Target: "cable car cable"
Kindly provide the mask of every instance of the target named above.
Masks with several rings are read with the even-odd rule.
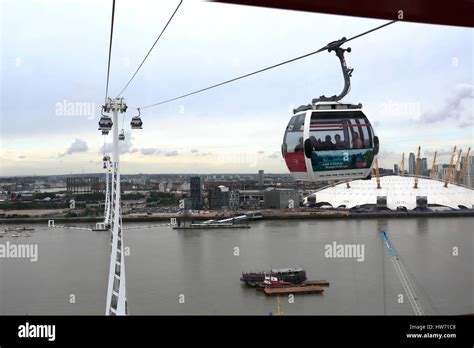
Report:
[[[355,39],[397,22],[397,19],[377,27],[352,37],[348,39],[344,39],[330,43],[323,47],[317,50],[282,62],[259,70],[219,83],[179,96],[169,99],[145,106],[139,108],[144,109],[160,105],[196,94],[227,84],[231,83],[244,78],[249,77],[268,70],[299,60],[327,50],[332,47],[337,45],[339,46],[347,42]]]
[[[403,259],[400,259],[400,261],[409,274],[414,283],[421,291],[425,297],[426,300],[433,310],[435,315],[439,315],[440,313],[439,308],[431,297],[428,292],[418,280],[415,276],[413,272],[411,270],[407,265]]]
[[[109,44],[108,66],[107,72],[107,76],[106,89],[105,98],[107,101],[108,95],[109,80],[110,72],[110,66],[111,58],[112,44],[113,34],[114,20],[115,4],[115,0],[113,0],[112,8],[111,23],[110,39]]]
[[[370,33],[387,26],[392,24],[396,22],[398,22],[398,20],[394,20],[389,22],[388,22],[380,26],[367,31],[360,34],[352,37],[348,39],[344,40],[343,44],[344,43],[346,43],[350,41],[365,35]]]
[[[180,2],[171,16],[159,35],[152,46],[135,72],[125,86],[118,95],[119,98],[122,94],[128,87],[131,82],[137,74],[140,69],[157,43],[163,34],[173,18],[176,13],[181,5],[183,1],[183,0],[180,1]]]

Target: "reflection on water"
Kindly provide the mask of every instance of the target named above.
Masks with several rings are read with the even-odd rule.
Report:
[[[428,230],[428,218],[424,217],[422,217],[416,219],[417,225],[417,232],[420,233],[426,233]]]
[[[428,314],[458,314],[474,312],[473,297],[473,255],[472,218],[420,218],[414,219],[320,220],[290,221],[257,221],[250,230],[175,230],[163,228],[124,231],[124,243],[131,248],[126,260],[127,290],[130,314],[247,314],[266,315],[276,309],[276,298],[266,297],[263,293],[242,285],[239,280],[241,272],[281,267],[304,266],[310,279],[326,279],[331,283],[322,295],[295,295],[295,303],[289,303],[285,296],[281,297],[281,306],[286,315],[297,314],[413,314],[409,303],[397,303],[397,295],[405,293],[391,263],[387,258],[379,233],[383,229],[389,234],[409,272],[424,310]],[[37,230],[28,238],[1,238],[0,243],[37,243],[39,247],[39,260],[35,263],[21,259],[0,259],[0,314],[104,314],[110,242],[108,233],[56,228]],[[363,244],[365,252],[364,262],[359,262],[353,258],[325,258],[325,245],[335,243],[340,244]],[[459,247],[459,256],[453,256],[453,247]],[[70,295],[75,294],[76,302],[70,303]]]
[[[380,231],[386,231],[387,227],[387,219],[378,219],[376,220],[377,222],[377,230]]]

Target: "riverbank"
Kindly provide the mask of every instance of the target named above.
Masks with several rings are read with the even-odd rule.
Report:
[[[261,211],[262,216],[260,220],[296,220],[319,219],[346,219],[389,218],[407,218],[430,217],[474,217],[474,210],[470,209],[443,211],[378,211],[360,212],[336,210],[327,210],[296,211],[266,210]],[[7,218],[1,218],[0,223],[37,223],[48,222],[48,220],[53,220],[57,223],[103,222],[103,217],[46,217],[29,217]],[[183,218],[183,214],[153,214],[155,215],[137,216],[123,215],[123,222],[137,222],[170,221],[171,218]],[[194,214],[187,217],[187,219],[198,220],[206,220],[214,218],[223,214],[217,212],[214,214]],[[236,213],[236,215],[244,214],[245,212],[240,213]],[[225,216],[231,216],[229,213]]]

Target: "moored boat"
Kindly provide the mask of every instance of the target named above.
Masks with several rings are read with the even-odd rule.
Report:
[[[263,282],[255,282],[257,289],[263,289],[267,287],[274,288],[272,287],[277,287],[294,286],[294,284],[289,282],[279,280],[277,277],[271,276],[265,276],[265,278]]]
[[[273,269],[270,271],[243,273],[240,280],[249,286],[255,287],[259,283],[263,283],[268,275],[274,278],[278,281],[293,284],[297,284],[301,283],[307,279],[306,272],[303,268],[299,267],[300,268],[287,268]]]

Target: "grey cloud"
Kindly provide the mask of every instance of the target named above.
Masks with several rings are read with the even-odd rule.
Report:
[[[428,149],[424,151],[424,155],[427,156],[434,156],[434,153],[437,152],[437,156],[447,156],[452,154],[453,153],[453,149],[440,149],[436,150],[432,149]]]
[[[193,153],[197,153],[200,151],[197,149],[191,149],[190,152]]]
[[[268,156],[268,158],[275,159],[279,157],[280,155],[280,153],[278,152],[274,152],[274,153]]]
[[[472,124],[472,112],[469,112],[464,106],[462,102],[465,100],[474,98],[474,86],[470,84],[461,84],[456,86],[454,93],[447,97],[443,106],[439,110],[424,112],[419,121],[426,123],[438,122],[446,120],[455,120],[459,122],[458,125],[462,127],[468,124]]]
[[[164,151],[157,148],[141,148],[139,152],[143,155],[149,156],[147,155],[161,155],[167,157],[171,157],[178,156],[178,151],[174,150],[170,151]]]
[[[153,155],[160,151],[159,150],[155,148],[141,148],[140,151],[141,154],[144,155]]]
[[[179,156],[178,155],[178,151],[174,150],[172,151],[164,152],[164,156],[169,157]]]
[[[87,142],[81,139],[76,138],[75,140],[66,151],[65,153],[59,155],[59,157],[66,156],[64,155],[81,152],[86,152],[88,151],[88,147]]]
[[[398,152],[391,151],[381,150],[378,156],[382,159],[386,158],[395,157],[400,157],[401,159],[402,153],[403,152],[398,153]]]
[[[461,121],[458,126],[461,128],[472,127],[474,124],[474,120],[472,118],[469,120]]]

